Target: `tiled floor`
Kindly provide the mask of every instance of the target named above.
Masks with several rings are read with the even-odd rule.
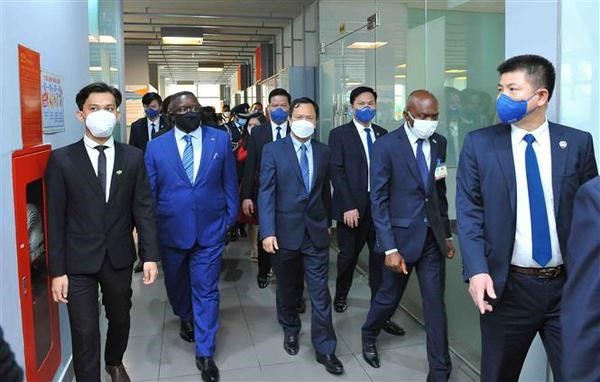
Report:
[[[300,353],[295,356],[286,355],[282,347],[282,332],[276,320],[274,282],[266,289],[258,289],[255,278],[256,264],[249,261],[246,240],[240,240],[229,245],[224,256],[220,287],[221,293],[220,319],[221,327],[218,335],[215,359],[220,371],[221,381],[341,381],[345,380],[364,381],[425,381],[428,369],[425,346],[425,334],[421,326],[403,311],[398,311],[393,319],[408,331],[405,337],[394,337],[382,332],[378,340],[382,365],[379,369],[372,368],[362,360],[361,352],[360,329],[366,315],[369,303],[369,289],[365,279],[357,274],[349,298],[349,310],[342,314],[334,313],[334,325],[338,339],[337,354],[345,368],[345,374],[338,377],[328,374],[320,364],[316,363],[310,340],[310,308],[302,315],[303,327],[300,338]],[[162,278],[150,286],[143,286],[140,274],[135,274],[131,334],[124,363],[133,381],[201,381],[200,374],[195,365],[193,344],[186,343],[178,337],[179,321],[173,314],[167,299]],[[461,362],[453,357],[452,381],[475,381],[474,376]],[[333,293],[335,273],[335,257],[332,251],[330,270],[330,288]]]

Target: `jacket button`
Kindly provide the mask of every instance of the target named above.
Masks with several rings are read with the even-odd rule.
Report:
[[[424,223],[428,223],[428,219],[426,218],[424,218]]]
[[[426,204],[429,200],[428,198],[425,198],[425,199]]]

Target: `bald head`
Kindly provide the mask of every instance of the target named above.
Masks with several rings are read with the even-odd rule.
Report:
[[[414,119],[437,120],[439,115],[438,102],[436,98],[433,94],[426,90],[416,90],[410,93],[406,105],[404,116],[405,120],[409,121],[411,126]]]

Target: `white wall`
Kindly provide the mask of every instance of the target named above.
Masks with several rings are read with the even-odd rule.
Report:
[[[75,118],[75,95],[80,88],[86,85],[89,79],[88,73],[89,57],[87,36],[88,32],[88,16],[87,1],[73,1],[47,2],[22,0],[23,1],[0,1],[0,180],[0,274],[0,320],[6,339],[15,353],[18,364],[24,365],[20,303],[18,291],[11,157],[13,151],[22,148],[18,78],[17,44],[22,44],[40,53],[42,69],[62,76],[65,101],[65,132],[44,136],[44,142],[52,144],[54,148],[74,142],[82,136],[82,126]],[[60,311],[61,325],[62,361],[57,376],[62,372],[71,353],[70,338],[65,306]]]

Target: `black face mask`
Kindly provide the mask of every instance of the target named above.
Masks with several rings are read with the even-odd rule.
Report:
[[[178,128],[186,133],[190,133],[194,131],[199,127],[202,120],[202,116],[200,112],[191,112],[191,111],[184,114],[175,114],[174,118],[177,129]]]

